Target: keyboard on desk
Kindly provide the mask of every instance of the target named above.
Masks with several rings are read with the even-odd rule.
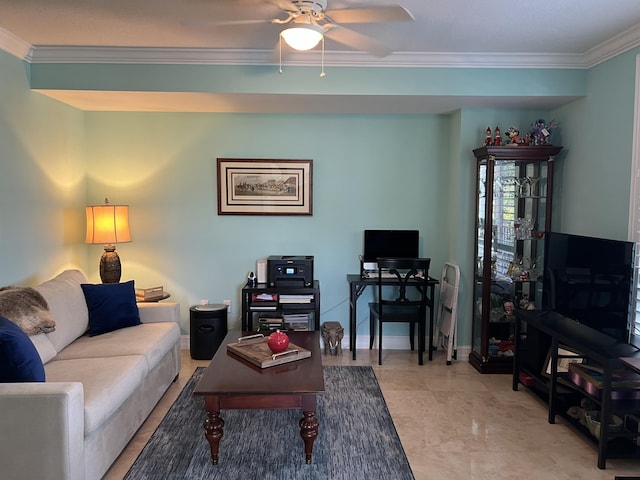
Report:
[[[384,278],[397,278],[396,274],[395,274],[388,272],[381,272],[373,271],[371,272],[367,272],[363,273],[363,278],[368,278],[372,279],[381,277]]]
[[[362,273],[362,278],[367,279],[376,279],[380,277],[385,278],[397,279],[398,278],[396,274],[386,271],[381,272],[375,271],[366,271]],[[422,272],[418,272],[417,277],[422,277]]]

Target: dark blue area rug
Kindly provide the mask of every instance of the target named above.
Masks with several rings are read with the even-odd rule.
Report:
[[[317,418],[320,422],[319,435],[314,444],[313,464],[305,464],[304,447],[298,423],[303,413],[299,410],[221,410],[221,416],[225,423],[218,465],[211,465],[209,443],[205,440],[203,423],[205,416],[203,397],[193,397],[192,392],[205,368],[198,368],[125,477],[129,480],[152,479],[227,480],[248,479],[270,480],[319,479],[345,480],[364,479],[379,479],[410,480],[414,478],[374,373],[371,367],[331,367],[324,367],[326,393],[318,398]]]

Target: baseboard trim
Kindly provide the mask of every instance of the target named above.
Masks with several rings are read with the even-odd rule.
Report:
[[[403,350],[409,348],[409,342],[407,336],[383,336],[383,348],[393,350]],[[369,348],[369,335],[358,335],[355,348],[364,350]],[[457,360],[466,359],[471,352],[471,346],[457,346]],[[190,350],[190,339],[189,335],[181,335],[181,350]],[[349,339],[346,334],[342,341],[342,345],[343,351],[348,351],[349,347]],[[377,349],[377,340],[374,344],[374,349]]]

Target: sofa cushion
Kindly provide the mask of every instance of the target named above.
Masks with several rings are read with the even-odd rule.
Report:
[[[19,382],[45,382],[45,371],[40,357],[35,347],[27,335],[23,330],[10,320],[4,317],[0,317],[0,382],[4,383]]]
[[[56,331],[46,334],[58,353],[77,338],[85,333],[88,327],[88,314],[86,302],[80,284],[88,282],[85,276],[80,270],[67,270],[53,278],[35,287],[43,296],[49,305],[49,309],[56,324]]]
[[[48,304],[40,292],[30,287],[14,286],[0,287],[0,315],[11,320],[19,326],[29,336],[41,333],[47,333],[52,332],[55,328],[55,323],[48,308]]]
[[[57,355],[56,360],[61,360],[132,355],[144,355],[149,371],[153,369],[180,339],[180,330],[176,322],[161,322],[159,323],[142,324],[132,327],[118,330],[94,337],[86,335],[82,336]]]
[[[36,349],[40,357],[43,364],[45,364],[55,357],[57,353],[55,348],[45,333],[35,335],[29,337]]]
[[[97,429],[119,409],[127,399],[137,391],[148,373],[143,355],[128,355],[126,356],[114,356],[102,358],[91,358],[64,360],[60,360],[56,357],[45,366],[48,382],[79,382],[83,383],[84,403],[85,437]]]
[[[134,281],[129,281],[124,283],[102,284],[97,285],[87,284],[81,285],[86,301],[89,313],[89,330],[90,336],[96,336],[123,328],[141,324],[135,294]]]

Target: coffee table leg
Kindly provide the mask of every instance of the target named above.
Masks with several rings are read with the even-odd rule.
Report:
[[[218,464],[219,443],[223,435],[224,422],[220,417],[219,407],[211,410],[207,404],[207,417],[204,422],[205,436],[210,445],[211,455],[211,460],[214,465]]]
[[[319,422],[315,416],[315,411],[303,411],[304,416],[299,423],[301,429],[300,433],[305,445],[305,455],[307,464],[311,464],[312,460],[313,444],[318,435]]]

